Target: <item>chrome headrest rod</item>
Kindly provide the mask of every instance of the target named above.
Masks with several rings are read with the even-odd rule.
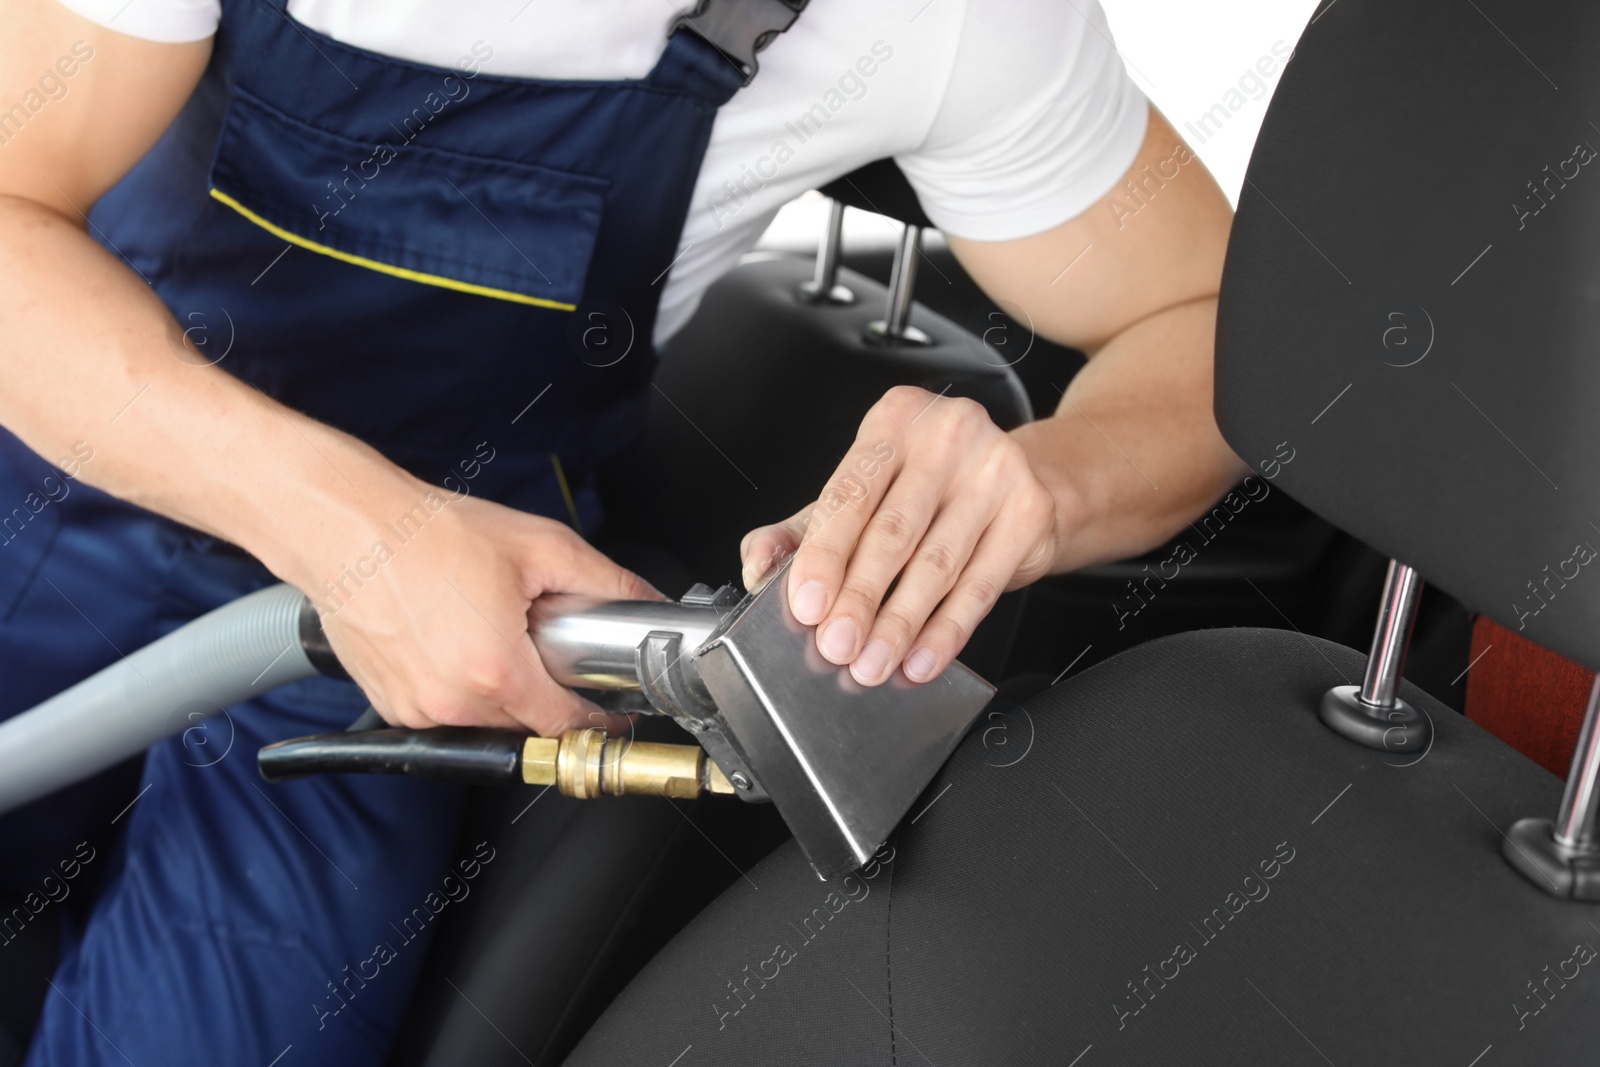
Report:
[[[827,227],[818,248],[814,278],[797,286],[796,296],[804,303],[811,304],[849,305],[855,302],[855,293],[837,282],[845,205],[838,200],[830,200]]]
[[[920,248],[921,228],[907,223],[895,253],[889,285],[885,319],[869,322],[864,328],[864,336],[870,343],[891,345],[932,345],[932,337],[909,323],[912,306]]]
[[[1420,753],[1427,748],[1432,729],[1428,719],[1397,695],[1423,583],[1416,570],[1397,560],[1390,561],[1364,679],[1361,686],[1346,685],[1333,687],[1323,697],[1318,713],[1322,721],[1341,736],[1369,748],[1394,753]]]
[[[1587,901],[1600,900],[1600,843],[1596,839],[1596,813],[1600,797],[1600,679],[1598,675],[1592,688],[1578,743],[1571,763],[1565,789],[1555,820],[1532,818],[1521,819],[1508,830],[1501,850],[1509,863],[1541,889],[1553,895]]]

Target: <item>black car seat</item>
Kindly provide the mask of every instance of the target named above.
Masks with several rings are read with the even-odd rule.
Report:
[[[853,877],[819,884],[791,845],[754,867],[645,968],[578,1047],[568,1064],[1157,1064],[1592,1064],[1600,1061],[1600,850],[1593,839],[1600,710],[1593,701],[1567,784],[1397,675],[1422,575],[1477,611],[1592,669],[1600,665],[1600,580],[1586,573],[1600,540],[1600,477],[1585,435],[1600,395],[1600,364],[1590,350],[1600,324],[1600,179],[1586,172],[1600,139],[1587,107],[1600,93],[1600,9],[1570,1],[1540,6],[1339,0],[1315,14],[1279,86],[1252,159],[1229,251],[1218,336],[1216,410],[1230,445],[1260,471],[1286,441],[1296,458],[1277,467],[1275,485],[1393,558],[1371,656],[1292,630],[1214,630],[1160,638],[1067,679],[975,730],[876,861]]]

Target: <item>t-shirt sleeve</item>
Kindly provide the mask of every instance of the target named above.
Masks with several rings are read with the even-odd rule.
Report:
[[[1145,137],[1148,101],[1129,76],[1116,49],[1102,9],[1096,0],[970,0],[943,99],[924,140],[914,151],[896,157],[931,219],[945,233],[976,240],[1009,240],[1044,232],[1084,212],[1115,185],[1133,162]]]
[[[213,36],[220,21],[221,0],[56,0],[62,5],[92,22],[129,36],[161,43],[181,43],[202,40]]]

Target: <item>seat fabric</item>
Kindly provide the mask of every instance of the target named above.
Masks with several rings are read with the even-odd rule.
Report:
[[[1197,631],[1148,643],[1067,680],[1016,707],[991,707],[874,864],[849,878],[819,883],[791,841],[750,871],[649,964],[581,1042],[568,1065],[1029,1064],[1377,1064],[1382,1063],[1593,1064],[1600,1053],[1600,911],[1542,894],[1500,858],[1501,830],[1519,817],[1553,813],[1562,786],[1556,778],[1408,683],[1401,694],[1433,718],[1437,740],[1421,758],[1386,755],[1350,744],[1322,726],[1313,709],[1329,685],[1359,682],[1365,659],[1353,650],[1284,630]]]

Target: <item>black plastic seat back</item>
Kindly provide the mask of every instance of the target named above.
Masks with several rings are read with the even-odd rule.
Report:
[[[1494,2],[1341,0],[1308,28],[1276,92],[1249,169],[1230,245],[1219,326],[1215,411],[1231,446],[1249,463],[1268,460],[1285,440],[1298,454],[1277,483],[1322,517],[1414,568],[1471,608],[1588,667],[1600,667],[1600,578],[1588,575],[1600,547],[1600,464],[1594,463],[1593,413],[1600,409],[1600,143],[1599,7],[1577,0],[1535,5]]]

